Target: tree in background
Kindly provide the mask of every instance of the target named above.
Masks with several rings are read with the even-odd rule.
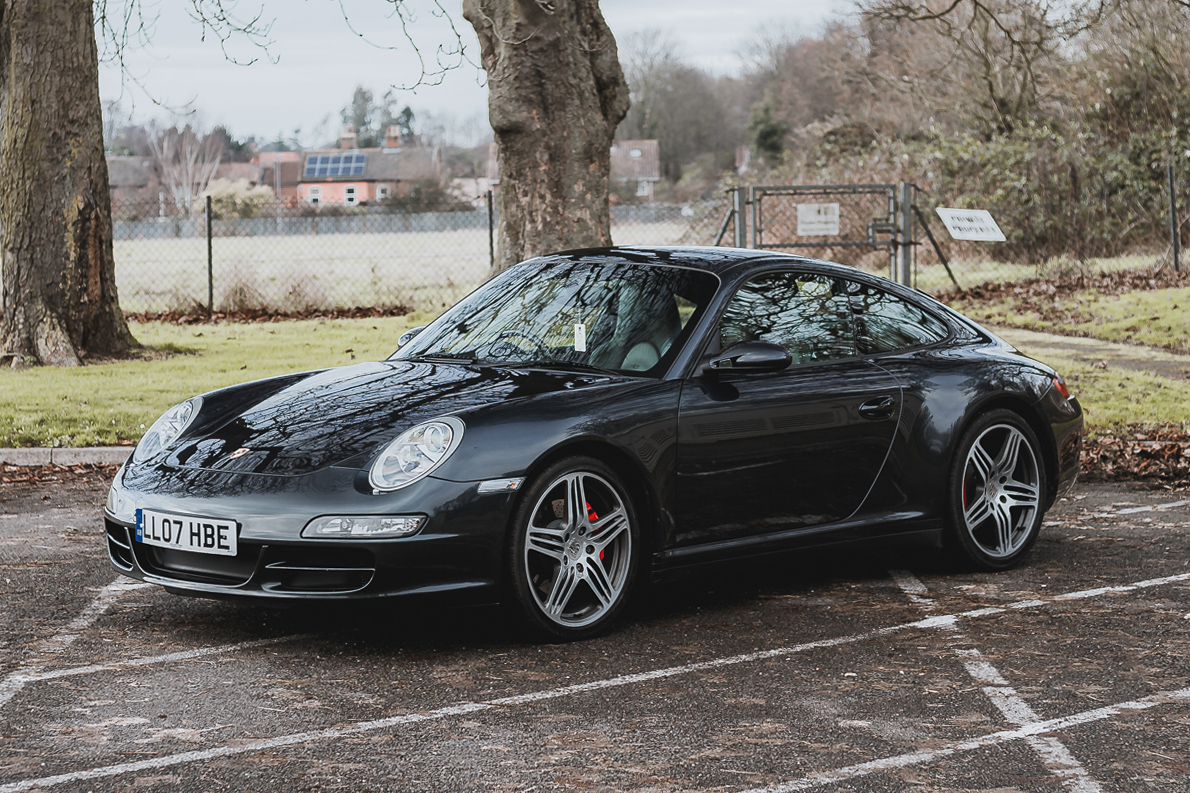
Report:
[[[629,108],[629,91],[619,63],[616,43],[601,14],[597,0],[463,0],[464,17],[472,24],[479,38],[483,66],[488,76],[489,117],[497,142],[501,185],[498,195],[500,218],[497,271],[528,257],[560,249],[611,245],[609,199],[610,147],[617,127]]]
[[[145,41],[153,22],[136,0],[110,10],[105,0],[0,0],[0,353],[0,361],[74,366],[89,356],[120,356],[136,345],[119,307],[114,271],[109,183],[104,148],[104,122],[98,87],[98,38],[110,46],[110,56],[119,63],[126,48]],[[268,35],[268,26],[259,26],[259,17],[241,20],[223,0],[192,0],[190,12],[204,32],[223,42],[234,33],[259,43]]]
[[[209,133],[201,136],[189,124],[182,128],[174,127],[153,130],[149,142],[163,185],[183,214],[189,215],[193,199],[204,192],[216,173],[224,152],[226,134]]]
[[[1169,0],[1122,0],[1108,4],[1047,4],[1038,0],[870,0],[856,18],[832,25],[813,37],[773,37],[761,40],[744,81],[750,94],[768,104],[772,120],[789,126],[770,137],[786,149],[782,160],[769,160],[747,178],[780,183],[886,183],[909,180],[921,186],[920,203],[987,208],[995,214],[1010,237],[996,252],[1014,261],[1043,262],[1052,257],[1112,256],[1151,248],[1168,238],[1165,166],[1174,165],[1177,184],[1190,184],[1190,60],[1183,43],[1190,34],[1190,6]],[[767,122],[762,103],[755,120]]]
[[[710,157],[715,175],[732,166],[735,146],[741,141],[743,131],[729,99],[734,87],[730,78],[716,78],[683,62],[676,53],[676,46],[659,31],[651,30],[628,37],[623,46],[625,72],[630,91],[631,105],[616,134],[618,139],[657,139],[660,156],[661,175],[671,182],[678,182],[685,170],[705,156]]]
[[[407,104],[397,115],[393,120],[403,140],[406,140],[412,143],[416,137],[416,133],[414,128],[415,114]]]
[[[356,86],[350,103],[339,113],[343,123],[352,127],[357,135],[357,147],[362,148],[377,148],[384,145],[386,131],[391,127],[397,128],[406,144],[413,145],[417,138],[414,126],[415,122],[415,115],[411,108],[407,106],[398,111],[394,92],[390,88],[378,102],[373,93],[362,86]]]
[[[74,366],[85,356],[114,356],[123,354],[136,344],[119,309],[114,273],[110,200],[98,82],[98,58],[92,0],[0,0],[0,318],[0,361],[21,365],[34,362]]]
[[[766,100],[755,106],[749,119],[748,127],[751,144],[766,165],[771,167],[779,164],[785,148],[785,138],[789,130],[788,125],[775,117],[772,100]]]

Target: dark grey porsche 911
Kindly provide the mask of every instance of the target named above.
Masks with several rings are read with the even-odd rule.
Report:
[[[397,352],[384,361],[272,378],[199,395],[171,409],[153,424],[113,483],[105,512],[109,557],[121,572],[183,594],[230,597],[347,599],[424,595],[509,603],[530,626],[547,635],[573,639],[593,634],[613,621],[641,576],[660,579],[704,563],[838,541],[920,533],[936,537],[972,566],[995,571],[1016,564],[1034,543],[1048,507],[1076,478],[1082,433],[1082,411],[1057,373],[923,294],[852,268],[789,255],[718,248],[617,248],[556,254],[523,262],[490,281],[423,329],[405,334]]]

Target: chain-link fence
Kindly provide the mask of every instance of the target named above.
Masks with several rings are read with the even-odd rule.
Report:
[[[117,283],[122,309],[133,312],[204,312],[209,306],[216,311],[263,310],[294,312],[352,307],[398,307],[430,309],[450,304],[485,278],[490,264],[488,211],[467,206],[409,205],[397,208],[292,206],[278,203],[258,204],[235,213],[218,211],[173,212],[163,203],[113,205],[113,230]]]
[[[448,306],[487,279],[493,259],[496,217],[484,206],[403,203],[396,206],[370,207],[295,206],[272,203],[239,208],[235,213],[220,210],[181,212],[161,201],[113,204],[114,252],[121,307],[130,313],[192,313],[256,310],[287,312],[372,307],[435,311]],[[714,201],[701,204],[625,206],[612,207],[612,233],[616,244],[711,244],[724,202]]]
[[[399,201],[381,206],[340,207],[264,203],[205,211],[201,203],[188,213],[163,201],[113,204],[116,275],[122,309],[136,313],[192,313],[245,311],[300,312],[363,307],[440,311],[487,279],[494,254],[496,215],[485,205]],[[841,262],[906,281],[903,240],[910,241],[909,282],[927,291],[1025,279],[1100,266],[1079,257],[1010,264],[998,258],[996,244],[952,241],[935,214],[929,196],[919,193],[911,200],[918,208],[906,234],[898,185],[854,185],[733,189],[718,199],[681,204],[613,205],[611,234],[616,244],[693,245],[732,244],[785,250]],[[1145,267],[1162,257],[1159,243],[1152,252],[1112,261],[1114,267]],[[1167,199],[1154,202],[1152,223],[1169,225]],[[928,226],[937,245],[925,233]]]
[[[1119,233],[1131,241],[1127,247],[1076,245],[1063,254],[1030,256],[1022,252],[1028,245],[1046,244],[1012,212],[993,211],[1008,239],[997,243],[953,239],[935,211],[935,200],[911,184],[756,186],[735,187],[728,191],[730,209],[721,235],[726,244],[785,251],[835,261],[889,277],[928,292],[967,288],[990,282],[1005,283],[1035,278],[1086,275],[1113,269],[1135,269],[1164,264],[1181,266],[1178,251],[1183,220],[1176,207],[1185,205],[1171,173],[1167,192],[1148,195],[1146,204],[1132,207],[1135,219]],[[981,198],[973,195],[970,202],[980,207]],[[1170,195],[1178,199],[1171,208]]]

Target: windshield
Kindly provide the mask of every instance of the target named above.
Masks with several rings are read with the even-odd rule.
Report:
[[[590,257],[538,260],[517,265],[492,280],[447,311],[391,357],[395,359],[422,358],[448,358],[490,363],[591,368],[659,376],[665,372],[718,287],[718,279],[710,273],[677,267],[635,264],[612,259]]]

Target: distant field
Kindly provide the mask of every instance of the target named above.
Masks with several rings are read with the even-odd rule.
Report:
[[[298,236],[215,237],[212,242],[215,310],[258,306],[287,310],[337,307],[402,305],[425,310],[447,306],[485,280],[489,267],[487,230],[375,234],[337,234]],[[122,240],[115,243],[116,273],[121,305],[127,311],[182,310],[207,303],[207,242],[203,238]]]
[[[989,260],[960,260],[951,262],[951,267],[961,288],[967,289],[988,282],[1006,283],[1039,278],[1056,277],[1084,272],[1088,274],[1137,269],[1150,266],[1159,258],[1155,255],[1131,255],[1107,259],[1093,258],[1080,263],[1065,259],[1040,264],[1014,264]],[[933,292],[951,289],[953,285],[944,267],[939,264],[919,262],[916,286],[924,291]],[[935,261],[930,253],[930,262]]]
[[[263,306],[283,310],[356,306],[404,306],[425,311],[442,310],[476,287],[488,276],[489,246],[487,229],[465,229],[456,231],[278,236],[217,237],[212,242],[215,310]],[[205,238],[117,240],[114,246],[117,282],[122,309],[133,312],[192,309],[207,302],[207,251]],[[612,229],[617,244],[689,244],[710,241],[692,239],[688,223],[629,224]]]

